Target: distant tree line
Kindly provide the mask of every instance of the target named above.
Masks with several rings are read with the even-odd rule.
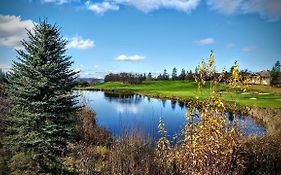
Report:
[[[164,69],[163,73],[158,75],[156,78],[153,79],[158,80],[193,80],[194,73],[197,73],[195,69],[195,71],[193,74],[192,70],[188,71],[185,71],[185,69],[182,69],[180,74],[178,74],[178,70],[174,67],[172,70],[172,72],[171,76],[168,74],[166,69]]]
[[[164,69],[163,72],[158,75],[153,77],[151,72],[147,73],[149,74],[144,73],[142,74],[126,73],[126,72],[119,73],[113,74],[115,73],[111,73],[105,76],[104,81],[105,82],[120,82],[134,84],[139,84],[143,82],[141,81],[148,80],[188,80],[193,81],[194,79],[194,75],[198,74],[197,69],[197,67],[193,73],[192,70],[186,71],[183,68],[180,73],[179,75],[178,72],[177,68],[174,67],[172,70],[171,76],[168,72],[167,69]]]
[[[171,74],[168,73],[167,69],[164,69],[163,72],[158,75],[153,77],[151,71],[147,74],[143,74],[125,73],[125,72],[113,74],[113,73],[106,75],[104,81],[107,82],[120,82],[134,84],[139,84],[143,82],[141,81],[148,80],[185,80],[194,81],[194,76],[198,74],[198,70],[196,66],[194,73],[192,70],[186,71],[184,68],[179,72],[175,66],[172,70]],[[276,86],[280,86],[281,82],[280,63],[278,60],[270,72],[271,74],[271,85]],[[245,70],[240,70],[239,73],[241,75],[242,81],[251,76],[253,73],[247,69],[243,69]],[[222,82],[227,82],[230,77],[231,77],[232,73],[234,67],[232,66],[229,71],[225,71],[225,76],[219,81]],[[209,81],[209,77],[203,72],[206,81]],[[218,76],[221,74],[216,72],[214,76]]]
[[[186,72],[184,68],[178,76],[176,68],[173,68],[171,76],[168,73],[166,69],[164,69],[163,73],[158,75],[157,77],[153,77],[151,72],[150,71],[147,75],[146,73],[140,74],[128,73],[124,72],[120,73],[113,74],[115,73],[111,73],[105,76],[104,81],[105,82],[120,82],[132,84],[139,84],[143,82],[141,81],[148,80],[193,80],[193,76],[194,74],[191,70]]]
[[[146,80],[146,74],[139,74],[127,73],[123,72],[121,73],[117,73],[115,74],[111,73],[105,76],[104,82],[105,81],[106,82],[120,82],[132,84],[138,84],[142,83],[143,80]]]

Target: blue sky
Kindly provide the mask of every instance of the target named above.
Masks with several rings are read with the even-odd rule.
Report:
[[[101,77],[110,72],[119,72],[124,71],[128,72],[145,73],[151,72],[155,74],[161,73],[165,67],[170,73],[173,67],[177,67],[179,71],[183,68],[187,70],[193,69],[203,58],[207,58],[211,49],[215,51],[215,57],[218,71],[225,67],[228,71],[235,60],[238,60],[241,69],[247,69],[254,71],[271,68],[277,60],[281,60],[281,0],[275,0],[110,0],[92,1],[74,0],[0,0],[0,68],[8,70],[16,56],[15,48],[21,48],[19,40],[26,39],[25,28],[31,29],[34,23],[38,22],[40,17],[47,17],[50,23],[56,23],[61,29],[61,34],[69,41],[67,54],[72,56],[74,62],[73,69],[80,69],[82,77]]]

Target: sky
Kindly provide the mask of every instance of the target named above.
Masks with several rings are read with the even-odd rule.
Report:
[[[121,72],[146,73],[150,72],[154,75],[161,73],[166,69],[171,73],[173,66],[177,68],[179,73],[183,67],[186,70],[194,70],[201,60],[209,57],[210,50],[214,50],[216,64],[218,71],[224,69],[229,70],[236,59],[238,61],[240,69],[247,69],[254,72],[262,70],[271,69],[277,60],[281,60],[281,0],[97,0],[0,0],[0,68],[5,71],[10,70],[13,60],[17,62],[17,54],[15,49],[22,49],[20,41],[27,38],[25,29],[31,30],[42,18],[46,17],[49,23],[58,25],[61,29],[61,35],[68,41],[67,48],[67,55],[72,56],[74,70],[80,70],[80,77],[89,77],[102,78],[110,72],[116,73]]]

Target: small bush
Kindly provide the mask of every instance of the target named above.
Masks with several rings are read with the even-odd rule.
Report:
[[[259,175],[260,174],[272,174],[276,175],[281,173],[281,133],[274,135],[268,135],[261,137],[252,137],[247,139],[244,144],[241,151],[242,156],[245,168],[244,173],[245,174]]]
[[[77,129],[78,127],[79,134],[83,142],[91,143],[95,145],[107,145],[111,143],[112,141],[111,134],[105,129],[101,127],[96,124],[96,114],[88,108],[84,107],[78,112],[78,116],[80,119],[80,124],[78,124]]]
[[[153,152],[148,141],[139,135],[137,134],[130,134],[123,137],[115,141],[111,146],[109,150],[106,174],[125,174],[144,175],[148,175],[155,174],[156,170],[155,165],[153,161]]]

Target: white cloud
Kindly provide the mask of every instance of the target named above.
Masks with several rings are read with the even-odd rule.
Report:
[[[196,40],[194,42],[195,44],[203,46],[201,45],[210,45],[215,43],[215,40],[212,38],[204,38],[206,39]]]
[[[85,39],[85,40],[80,37],[73,37],[69,39],[66,40],[68,40],[68,44],[65,46],[70,49],[71,49],[71,48],[83,50],[88,49],[95,47],[95,45],[94,41],[93,41],[89,39]]]
[[[118,11],[120,6],[116,5],[116,3],[112,2],[108,2],[106,1],[98,3],[92,3],[91,1],[87,1],[85,4],[88,9],[94,12],[99,15],[103,15],[106,11],[112,10],[113,11]]]
[[[18,49],[22,48],[20,41],[27,38],[26,30],[25,29],[31,30],[34,26],[33,21],[31,20],[22,20],[20,16],[8,15],[0,15],[0,46],[10,47]]]
[[[241,2],[244,0],[207,0],[207,4],[211,7],[211,9],[219,11],[221,13],[228,15],[232,14],[237,11],[236,10],[240,8],[241,4]]]
[[[279,0],[207,0],[207,3],[210,8],[219,12],[223,14],[229,15],[237,13],[238,14],[259,14],[262,18],[266,18],[270,21],[276,21],[281,19],[281,1]]]
[[[256,49],[256,47],[254,46],[249,46],[251,47],[246,47],[242,48],[242,51],[248,53],[254,52]]]
[[[72,1],[76,1],[74,0],[41,0],[42,3],[54,3],[60,5],[72,2]]]
[[[123,55],[119,55],[119,56],[114,59],[116,60],[121,61],[125,61],[136,62],[146,59],[144,58],[146,57],[137,55],[129,56]]]
[[[269,19],[271,21],[276,21],[281,19],[281,1],[279,0],[248,0],[243,4],[242,9],[244,13],[256,13],[260,15],[263,18]]]
[[[146,13],[163,8],[168,9],[174,9],[180,11],[189,12],[194,9],[199,5],[200,0],[114,0],[118,3],[122,4],[131,5],[140,10]]]
[[[86,8],[94,12],[99,15],[103,15],[106,11],[118,11],[121,5],[128,6],[132,6],[141,11],[147,13],[157,10],[162,9],[172,9],[184,12],[189,12],[197,8],[202,0],[101,0],[97,2],[89,0],[85,2]],[[281,0],[206,0],[206,4],[213,10],[226,15],[239,14],[259,14],[263,18],[265,18],[271,21],[276,21],[281,19]],[[54,3],[60,5],[73,2],[84,2],[80,0],[41,0],[42,3]]]
[[[228,43],[226,46],[226,48],[230,49],[235,47],[236,45],[233,43]]]
[[[87,1],[85,4],[88,9],[93,11],[97,14],[99,15],[103,15],[106,11],[112,10],[113,11],[117,11],[120,9],[120,5],[125,5],[132,6],[141,11],[147,13],[160,9],[164,8],[165,9],[174,9],[179,11],[188,12],[189,12],[194,9],[199,5],[200,0],[114,0],[110,1],[105,1],[97,3],[92,3],[91,1]]]

